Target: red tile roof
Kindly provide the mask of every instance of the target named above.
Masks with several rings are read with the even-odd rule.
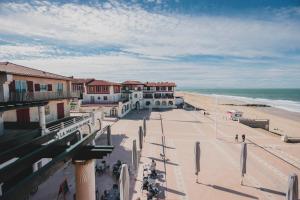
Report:
[[[119,83],[111,82],[103,80],[94,80],[91,82],[87,84],[90,85],[96,85],[107,86],[118,85],[122,85]]]
[[[129,80],[126,81],[121,84],[124,85],[143,85],[143,83],[139,81]]]
[[[96,80],[91,78],[86,79],[74,78],[72,78],[72,83],[79,83],[77,84],[86,83],[87,84],[93,81],[94,80]]]
[[[55,74],[32,68],[27,67],[8,62],[0,62],[0,73],[2,72],[9,74],[26,76],[33,77],[37,77],[53,79],[64,80],[71,80],[71,78],[68,78],[68,77]]]
[[[160,86],[163,87],[163,86],[167,87],[171,86],[169,87],[176,87],[176,84],[173,82],[148,82],[144,83],[145,86],[152,87]]]

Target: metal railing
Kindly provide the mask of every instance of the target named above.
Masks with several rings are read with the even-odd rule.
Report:
[[[10,92],[9,99],[8,101],[11,102],[26,102],[39,101],[50,100],[59,99],[74,98],[78,98],[80,97],[80,93],[74,92],[51,92],[46,91],[44,92]]]
[[[86,115],[75,117],[71,119],[57,124],[47,128],[47,131],[50,132],[56,132],[64,128],[66,128],[72,125],[82,121],[90,117],[89,113],[88,115],[87,113]]]

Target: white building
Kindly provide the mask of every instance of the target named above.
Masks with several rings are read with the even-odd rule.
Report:
[[[174,95],[176,84],[172,82],[145,82],[144,85],[143,95],[144,107],[147,108],[151,107],[152,108],[157,108],[161,109],[166,108],[176,108]]]

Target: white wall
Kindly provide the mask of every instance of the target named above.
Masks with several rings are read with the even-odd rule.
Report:
[[[84,94],[83,97],[83,102],[90,102],[91,100],[91,96],[94,96],[95,102],[96,103],[100,103],[112,101],[115,102],[119,101],[121,97],[121,93],[118,93],[114,94]],[[104,100],[104,96],[107,96],[107,100]],[[100,97],[100,99],[97,98]]]

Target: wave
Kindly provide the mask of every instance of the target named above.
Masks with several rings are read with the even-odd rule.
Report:
[[[262,104],[271,106],[272,107],[278,108],[292,112],[299,112],[300,114],[300,102],[293,101],[287,100],[275,100],[260,98],[254,98],[237,96],[224,95],[212,94],[208,96],[217,96],[232,99],[245,102],[246,103]]]
[[[209,94],[201,93],[193,91],[194,92],[189,92],[191,93],[198,94],[206,96],[216,96],[224,98],[231,99],[242,102],[252,104],[262,104],[277,108],[292,112],[300,113],[300,102],[288,100],[276,100],[260,98],[255,98],[238,96],[214,94]]]

